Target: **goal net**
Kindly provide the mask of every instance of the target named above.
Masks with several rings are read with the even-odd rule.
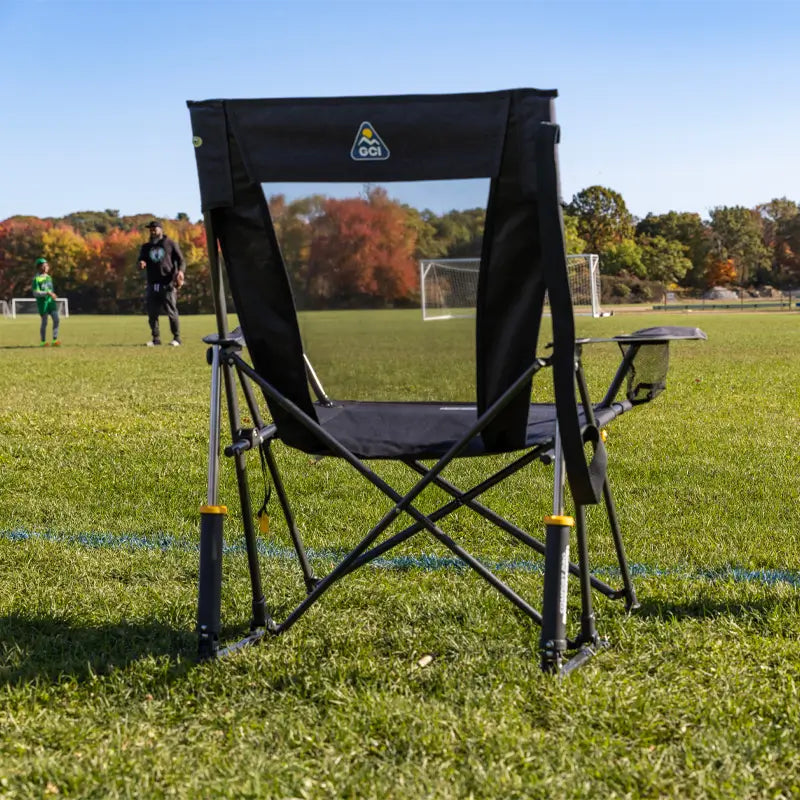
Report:
[[[603,312],[600,305],[601,287],[599,264],[599,256],[595,254],[569,254],[567,258],[567,269],[572,301],[575,314],[590,315],[594,317],[608,316],[609,314]]]
[[[475,316],[480,259],[425,259],[420,261],[420,279],[422,312],[424,320],[450,319]],[[595,254],[572,254],[567,256],[567,271],[575,315],[590,315],[594,317],[609,316],[607,312],[602,311],[600,303],[600,285],[599,256]],[[545,311],[550,311],[546,299]]]
[[[424,320],[447,319],[470,317],[475,315],[480,259],[465,258],[464,259],[420,260],[421,306]]]
[[[12,298],[11,303],[11,315],[15,320],[18,315],[29,315],[33,314],[38,315],[38,308],[35,298]],[[57,309],[60,316],[67,318],[69,317],[69,308],[68,299],[64,297],[56,298]]]

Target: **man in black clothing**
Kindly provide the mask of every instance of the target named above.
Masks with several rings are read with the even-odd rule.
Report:
[[[177,243],[165,236],[160,221],[154,220],[146,224],[150,232],[149,241],[140,248],[138,265],[140,270],[147,270],[146,307],[153,340],[146,342],[148,346],[160,345],[159,316],[162,312],[167,314],[173,338],[170,344],[174,346],[180,346],[179,318],[176,301],[177,291],[184,283],[185,260]]]

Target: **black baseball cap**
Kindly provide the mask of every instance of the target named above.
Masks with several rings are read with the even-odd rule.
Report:
[[[147,223],[144,227],[152,229],[152,228],[161,227],[163,228],[162,224],[160,220],[156,220],[154,219]]]

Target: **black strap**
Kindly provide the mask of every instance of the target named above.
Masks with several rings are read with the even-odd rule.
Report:
[[[559,192],[559,180],[556,148],[559,138],[559,127],[553,123],[541,122],[539,128],[536,143],[536,160],[538,172],[538,212],[544,273],[552,313],[553,341],[552,365],[557,418],[569,485],[574,502],[579,505],[595,504],[600,501],[606,474],[607,456],[598,428],[590,424],[581,428],[576,395],[576,357],[574,319],[566,263],[566,252]],[[591,462],[587,463],[584,447],[590,443],[594,449]]]

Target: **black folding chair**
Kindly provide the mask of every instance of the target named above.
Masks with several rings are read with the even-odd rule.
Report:
[[[566,673],[588,659],[605,643],[596,632],[591,591],[637,606],[606,473],[606,453],[599,428],[634,406],[651,400],[664,388],[670,340],[706,338],[697,328],[651,328],[611,339],[622,347],[622,361],[602,401],[591,402],[580,359],[585,345],[598,340],[576,339],[566,264],[556,149],[559,131],[552,120],[555,91],[517,90],[475,94],[294,99],[189,101],[216,307],[217,334],[207,337],[212,375],[207,503],[201,510],[198,622],[200,657],[214,657],[288,629],[336,582],[419,533],[429,533],[540,627],[542,668]],[[290,284],[262,187],[267,182],[341,181],[362,183],[477,178],[490,178],[476,308],[476,398],[474,404],[348,401],[329,399],[304,352]],[[276,440],[305,453],[339,457],[390,499],[386,510],[361,541],[323,578],[312,571],[271,446]],[[306,586],[306,594],[283,622],[271,618],[262,590],[255,525],[246,472],[246,451],[259,448],[278,496]],[[224,451],[235,463],[252,590],[251,634],[236,644],[220,648],[223,523],[226,508],[218,503],[221,403],[224,388],[232,439]],[[544,594],[541,613],[439,527],[447,516],[465,506],[544,557]],[[478,502],[479,495],[535,461],[554,464],[553,506],[543,542]],[[602,501],[606,506],[623,585],[615,589],[590,572],[584,507]],[[512,453],[513,461],[464,492],[442,474],[456,458]],[[396,491],[367,464],[374,458],[403,462],[420,476],[410,492]],[[570,574],[580,580],[580,630],[567,637],[567,585]],[[531,403],[532,378],[543,369],[552,369],[553,403]],[[542,356],[536,353],[546,292],[550,298],[553,344]],[[453,498],[432,513],[421,512],[417,498],[432,485]],[[231,334],[226,313],[223,265],[241,328]],[[241,390],[254,426],[243,428],[238,405]],[[387,529],[403,513],[411,523],[401,532],[386,536]],[[272,422],[263,420],[255,387],[263,394]],[[565,515],[565,484],[572,497],[575,518]],[[573,526],[578,553],[577,564],[568,560]],[[370,141],[358,140],[366,125],[381,134]]]

